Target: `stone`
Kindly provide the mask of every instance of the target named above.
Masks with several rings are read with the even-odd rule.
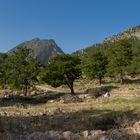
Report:
[[[59,102],[60,103],[64,103],[65,102],[62,98]]]
[[[79,135],[81,134],[76,133],[78,134],[73,134],[71,140],[83,140],[83,138]]]
[[[134,128],[138,130],[140,130],[140,123],[138,122],[137,122],[133,125],[133,129]]]
[[[101,136],[99,140],[107,140],[106,136],[104,135],[105,136]]]
[[[50,100],[49,103],[54,103],[54,100]]]
[[[136,133],[135,129],[131,127],[130,127],[125,130],[127,130],[127,134],[132,135]]]
[[[34,132],[29,135],[27,135],[26,139],[29,140],[45,140],[45,137],[43,133],[39,132]]]
[[[84,139],[87,139],[89,134],[89,131],[87,130],[85,131],[84,131],[81,133]]]
[[[51,130],[53,131],[49,131],[48,134],[49,138],[53,138],[55,140],[59,140],[61,137],[59,133],[55,131]]]
[[[93,138],[94,138],[94,132],[96,131],[92,130],[89,132],[88,140],[89,138],[89,140]]]
[[[123,127],[122,129],[114,129],[110,135],[109,137],[108,135],[108,139],[110,140],[111,137],[113,140],[124,140],[126,139],[122,139],[126,137],[126,131]]]
[[[105,132],[100,130],[96,130],[98,131],[94,131],[94,134],[92,134],[92,139],[96,140],[100,140],[104,135]]]
[[[63,134],[63,138],[65,138],[67,140],[71,140],[73,133],[70,131],[67,131],[63,132],[62,136]]]

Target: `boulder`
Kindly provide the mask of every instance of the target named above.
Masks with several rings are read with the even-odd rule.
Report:
[[[87,130],[86,130],[81,133],[81,134],[84,140],[87,140],[89,135],[89,131]]]
[[[72,138],[73,133],[70,131],[65,131],[65,133],[64,131],[62,135],[63,137],[63,138],[67,140],[71,140]]]
[[[61,103],[67,103],[65,104],[69,103],[73,103],[82,102],[82,99],[75,95],[67,94],[64,95],[60,98],[59,103],[61,100]]]

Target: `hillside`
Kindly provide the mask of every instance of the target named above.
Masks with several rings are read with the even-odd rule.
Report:
[[[50,61],[48,67],[44,69],[43,73],[36,73],[43,68],[42,67],[38,68],[32,60],[27,63],[28,57],[18,57],[22,52],[14,54],[16,57],[12,58],[14,55],[4,56],[6,55],[1,54],[0,89],[0,136],[2,140],[62,140],[139,140],[140,138],[140,89],[140,56],[139,58],[140,48],[139,27],[134,27],[119,34],[111,37],[100,43],[74,53],[80,55],[82,62],[77,58],[73,60],[71,55],[70,62],[67,56],[54,58],[54,60],[62,60],[57,63],[53,61]],[[43,63],[47,65],[49,57],[59,53],[64,53],[53,40],[48,40],[32,39],[34,40],[23,42],[8,52],[9,53],[16,51],[17,47],[27,47],[33,49],[36,57]],[[72,84],[74,88],[75,94],[71,94],[69,85],[69,81],[73,75],[78,77]],[[83,71],[83,76],[79,77],[76,74],[79,69]],[[91,74],[89,78],[84,72],[84,70],[88,70]],[[90,60],[90,55],[95,53],[96,54]],[[123,42],[119,41],[123,38],[128,38]],[[54,87],[50,87],[52,81]],[[96,53],[99,49],[101,53]],[[101,80],[99,74],[102,74]],[[40,80],[41,76],[45,76]],[[39,81],[35,81],[38,77]],[[107,51],[112,49],[114,51]],[[71,68],[75,66],[75,69]],[[50,76],[48,73],[49,69]],[[49,85],[45,84],[48,82]],[[27,90],[29,91],[27,95]],[[45,80],[41,81],[44,78]]]
[[[140,48],[140,24],[139,26],[135,26],[127,29],[122,32],[119,33],[115,35],[111,36],[107,38],[101,42],[97,44],[94,44],[84,49],[82,49],[76,52],[73,53],[81,56],[84,52],[85,52],[89,54],[93,53],[94,50],[95,52],[95,50],[100,48],[103,49],[107,47],[112,45],[114,43],[121,39],[122,39],[126,38],[132,42],[134,43],[132,43],[133,47],[134,52],[135,51],[139,48]]]
[[[18,45],[14,48],[9,51],[8,53],[11,53],[16,50],[17,47],[25,47],[33,49],[35,58],[36,58],[44,64],[47,64],[48,63],[48,59],[52,56],[57,55],[55,54],[60,54],[64,53],[61,49],[56,43],[53,39],[47,40],[42,40],[38,38],[34,38],[34,39],[27,41],[24,42]]]
[[[126,38],[137,37],[135,38],[140,39],[140,24],[139,26],[135,26],[128,29],[116,35],[106,38],[103,42],[104,43],[112,42],[116,41],[120,39]]]

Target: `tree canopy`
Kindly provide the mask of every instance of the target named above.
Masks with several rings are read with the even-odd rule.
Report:
[[[102,83],[102,79],[104,76],[106,72],[107,58],[104,54],[104,53],[98,50],[99,51],[96,51],[91,55],[88,56],[88,60],[87,58],[83,66],[83,70],[85,75],[91,79],[97,78],[98,79],[99,79],[100,86]]]
[[[108,73],[109,75],[118,76],[120,77],[120,82],[123,83],[124,74],[125,75],[127,74],[129,70],[129,66],[132,62],[133,57],[132,48],[131,49],[132,45],[131,45],[128,40],[124,39],[123,40],[119,40],[115,45],[107,49],[108,63],[109,61],[107,68]]]
[[[6,82],[11,88],[22,89],[24,93],[25,97],[26,96],[30,88],[33,84],[33,82],[37,81],[37,76],[39,72],[41,64],[40,66],[40,64],[37,60],[33,58],[33,51],[31,49],[24,47],[19,47],[14,53],[7,58],[5,62],[6,68],[6,72],[5,76],[6,78]]]
[[[74,86],[73,84],[75,80],[81,76],[81,70],[80,66],[81,60],[77,57],[66,54],[60,54],[56,56],[51,58],[47,67],[46,72],[45,81],[49,84],[54,87],[58,87],[63,84],[67,85],[70,89],[72,94],[74,94],[74,90],[73,86]]]
[[[8,56],[7,54],[1,53],[0,54],[0,85],[5,86],[5,80],[6,70],[5,72],[6,68],[5,61]]]

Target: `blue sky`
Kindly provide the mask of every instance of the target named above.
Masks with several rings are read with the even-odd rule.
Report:
[[[18,44],[26,40],[29,40],[37,37],[43,39],[54,39],[59,46],[67,53],[70,53],[75,51],[89,46],[95,43],[102,41],[107,37],[118,33],[129,27],[134,26],[140,24],[140,0],[0,0],[0,52],[5,52],[14,47]]]

